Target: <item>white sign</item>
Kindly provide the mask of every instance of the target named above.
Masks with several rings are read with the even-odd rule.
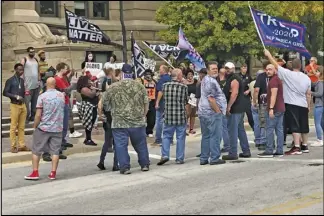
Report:
[[[92,76],[96,76],[100,73],[102,72],[102,63],[90,62],[86,62],[85,67],[85,71],[89,71],[90,72]]]
[[[190,98],[188,102],[189,104],[195,107],[197,106],[197,97],[196,99],[195,94],[190,94]]]

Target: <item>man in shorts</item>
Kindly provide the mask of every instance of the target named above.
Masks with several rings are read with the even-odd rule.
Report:
[[[294,146],[289,151],[285,152],[285,155],[298,155],[309,152],[307,144],[308,141],[309,125],[308,113],[310,108],[311,98],[311,81],[309,77],[305,74],[301,72],[301,59],[294,59],[292,62],[292,71],[284,68],[279,65],[273,57],[268,50],[265,50],[265,55],[278,71],[278,77],[282,80],[283,86],[283,94],[286,110],[286,124],[290,127],[293,137],[294,142]],[[301,139],[302,138],[303,142],[301,145]]]
[[[63,125],[63,118],[65,102],[65,94],[56,90],[56,82],[54,78],[48,78],[46,83],[47,87],[47,91],[39,96],[38,99],[36,109],[36,114],[34,124],[34,129],[32,151],[32,162],[33,172],[29,175],[24,177],[27,180],[39,180],[39,175],[38,171],[40,158],[43,152],[50,152],[52,155],[52,170],[48,177],[49,179],[54,180],[56,177],[56,171],[58,166],[60,150],[61,150],[62,137]]]

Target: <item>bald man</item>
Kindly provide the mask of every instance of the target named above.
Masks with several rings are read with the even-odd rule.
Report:
[[[32,164],[33,172],[29,175],[24,177],[27,180],[39,180],[39,175],[38,171],[40,158],[43,153],[49,151],[52,156],[52,168],[51,172],[48,176],[49,179],[54,180],[56,177],[56,172],[58,165],[59,160],[59,156],[61,152],[61,146],[63,126],[63,117],[65,102],[65,95],[55,89],[56,83],[54,78],[48,78],[46,83],[47,85],[47,91],[39,96],[38,99],[36,109],[36,114],[34,124],[34,129],[32,151]]]
[[[155,143],[154,141],[153,145],[160,145],[161,147],[162,139],[163,119],[164,111],[164,100],[162,96],[162,92],[163,86],[164,84],[171,81],[171,78],[169,74],[168,75],[169,69],[166,65],[161,65],[159,69],[160,77],[156,85],[156,98],[157,98],[155,106],[156,110],[156,119],[155,124],[156,134]]]
[[[165,108],[164,121],[163,134],[162,147],[161,151],[162,155],[160,162],[156,165],[162,165],[168,161],[170,156],[170,147],[175,131],[176,133],[177,144],[176,153],[176,164],[184,164],[185,150],[186,128],[187,119],[185,107],[187,103],[188,95],[188,87],[184,84],[180,83],[183,77],[181,70],[176,68],[171,73],[172,81],[164,84],[163,87],[162,92],[165,102]]]

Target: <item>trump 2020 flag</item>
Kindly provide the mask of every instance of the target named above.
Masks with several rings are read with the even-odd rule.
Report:
[[[137,44],[133,36],[133,32],[131,32],[131,42],[132,60],[132,64],[134,68],[136,78],[139,78],[143,76],[146,68],[145,67],[145,63],[144,59],[146,55],[145,54],[145,53]]]
[[[306,48],[304,39],[306,31],[306,27],[304,25],[288,21],[283,20],[276,17],[272,17],[260,11],[250,8],[255,21],[257,27],[260,33],[261,39],[264,43],[264,45],[271,46],[279,48],[284,48],[296,51],[307,58],[312,56]]]
[[[186,57],[189,61],[195,65],[195,69],[198,70],[203,69],[201,68],[206,68],[205,62],[204,61],[200,55],[189,42],[187,38],[185,36],[180,26],[179,33],[179,38],[177,47],[180,47],[178,48],[189,50],[189,52],[186,56]]]
[[[97,25],[90,23],[90,21],[83,17],[77,15],[70,11],[65,8],[65,15],[67,32],[67,36],[69,40],[76,41],[83,41],[87,42],[94,43],[109,45],[110,43],[110,38],[104,33],[103,33]]]
[[[176,46],[172,46],[167,44],[163,44],[157,45],[149,44],[149,43],[145,41],[142,43],[145,43],[150,49],[154,51],[161,57],[165,59],[170,59],[168,58],[172,57],[178,62],[179,62],[185,59],[186,55],[190,52],[188,51],[190,50],[182,49]]]

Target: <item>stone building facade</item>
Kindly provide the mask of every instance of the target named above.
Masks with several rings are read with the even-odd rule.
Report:
[[[119,1],[24,1],[2,1],[2,77],[3,83],[12,73],[14,64],[26,55],[26,48],[32,45],[36,51],[43,50],[47,52],[47,61],[53,66],[62,61],[71,64],[72,59],[74,69],[80,69],[82,61],[84,60],[86,51],[93,51],[97,61],[105,62],[113,52],[117,57],[117,61],[121,63],[122,57],[122,52],[121,48],[122,42]],[[124,19],[127,33],[127,48],[128,60],[131,56],[130,47],[130,31],[133,30],[134,38],[138,41],[146,40],[152,43],[161,43],[160,39],[156,33],[162,29],[166,28],[166,26],[155,22],[155,12],[161,3],[157,1],[123,1],[123,8]],[[82,42],[70,44],[66,37],[64,6],[69,10],[79,15],[85,16],[93,23],[99,26],[111,39],[117,45],[100,45]]]

